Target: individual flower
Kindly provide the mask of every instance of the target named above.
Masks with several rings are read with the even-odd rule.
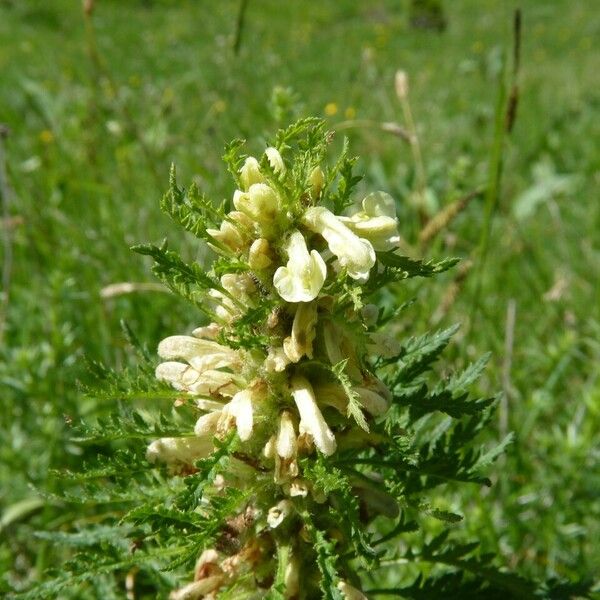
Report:
[[[269,147],[265,150],[265,154],[269,163],[273,170],[277,174],[283,174],[285,171],[285,165],[281,155],[277,149],[273,147]]]
[[[339,218],[324,207],[311,207],[304,213],[303,220],[304,225],[312,231],[321,235],[327,242],[330,250],[338,259],[340,265],[346,269],[350,277],[359,281],[364,281],[368,279],[371,268],[375,265],[376,257],[373,247],[370,242],[359,237],[348,228]]]
[[[362,200],[362,210],[349,217],[338,217],[341,221],[357,235],[370,241],[375,250],[384,251],[395,249],[400,241],[396,216],[395,200],[388,194],[380,191],[369,194]]]
[[[152,442],[148,447],[146,451],[146,457],[149,462],[163,462],[169,464],[192,464],[197,460],[209,456],[213,449],[212,437],[182,437],[178,438],[161,438]]]
[[[251,269],[256,270],[261,270],[270,266],[273,263],[270,251],[270,246],[268,240],[261,238],[254,240],[250,247],[248,257],[248,263]]]
[[[264,182],[264,177],[261,172],[259,164],[256,158],[252,157],[249,157],[245,159],[244,165],[240,168],[240,180],[244,191],[248,191],[252,185]]]
[[[249,217],[245,213],[238,211],[231,211],[222,222],[219,229],[207,228],[207,233],[214,239],[228,247],[235,252],[240,252],[246,245],[248,241],[248,233],[252,231],[253,227],[253,223]]]
[[[268,185],[264,183],[253,183],[245,193],[238,190],[234,193],[233,203],[237,211],[241,211],[254,221],[262,225],[269,225],[274,221],[278,214],[280,207],[280,202],[279,197],[276,191]]]
[[[309,303],[301,303],[297,306],[292,327],[291,335],[284,340],[283,344],[283,348],[286,355],[291,362],[296,363],[305,355],[309,358],[313,358],[313,342],[316,336],[317,310],[316,303],[313,302]]]
[[[223,407],[219,421],[218,428],[226,431],[229,427],[231,422],[234,422],[239,436],[242,441],[248,440],[251,436],[253,428],[253,390],[249,389],[245,389],[235,394],[230,402]]]
[[[288,411],[284,411],[280,417],[279,427],[276,439],[276,443],[275,447],[277,455],[281,458],[288,459],[295,457],[297,453],[297,439],[293,421],[291,415]]]
[[[291,393],[300,414],[300,433],[308,434],[314,442],[316,447],[325,455],[330,455],[334,453],[336,449],[336,443],[334,435],[327,425],[319,408],[316,402],[312,386],[307,379],[298,375],[294,375],[291,380]]]
[[[226,396],[230,397],[238,391],[238,384],[236,376],[230,373],[214,369],[209,369],[202,372],[198,371],[188,364],[172,361],[159,364],[156,369],[155,374],[157,379],[170,383],[175,389],[188,392],[192,394],[211,396]]]
[[[285,249],[288,256],[288,261],[286,267],[279,267],[274,274],[273,283],[280,296],[288,302],[310,302],[318,296],[326,277],[326,265],[320,254],[315,249],[309,252],[303,235],[298,231],[294,231],[288,238]]]
[[[251,276],[246,273],[227,273],[221,277],[220,282],[225,292],[218,290],[210,290],[209,295],[217,301],[217,305],[215,311],[217,317],[227,323],[231,322],[244,313],[246,307],[251,307],[254,302],[254,297],[256,290],[256,286]]]
[[[311,197],[315,199],[319,197],[323,188],[325,184],[325,177],[323,172],[321,168],[317,166],[311,172],[309,176],[310,192]]]
[[[241,358],[238,352],[211,340],[200,339],[189,336],[172,336],[160,341],[158,348],[158,353],[160,357],[167,360],[182,359],[188,363],[199,373],[213,369],[219,369],[224,367],[237,368],[241,365]]]
[[[267,357],[264,362],[264,366],[267,372],[281,372],[285,370],[287,366],[291,362],[282,347],[273,347],[269,348]]]

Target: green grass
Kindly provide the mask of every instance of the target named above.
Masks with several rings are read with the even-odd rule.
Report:
[[[188,256],[201,258],[201,251],[159,212],[158,201],[167,184],[169,163],[175,162],[183,182],[194,178],[208,195],[220,201],[233,193],[219,158],[226,141],[241,136],[258,152],[265,136],[296,115],[326,115],[332,129],[349,118],[404,122],[392,83],[396,69],[403,68],[410,76],[410,99],[424,155],[430,214],[486,182],[502,53],[510,49],[512,6],[500,0],[445,2],[449,28],[442,34],[408,28],[408,2],[250,2],[238,57],[232,51],[238,2],[99,1],[88,33],[77,1],[0,0],[0,120],[12,129],[4,145],[14,194],[1,235],[11,235],[13,254],[6,329],[0,351],[0,501],[1,521],[0,569],[11,584],[22,585],[54,563],[53,549],[33,534],[76,518],[49,499],[39,503],[32,486],[52,492],[60,483],[48,469],[80,464],[83,451],[69,441],[69,422],[111,409],[86,399],[80,388],[91,383],[90,360],[121,368],[135,360],[119,327],[123,319],[152,351],[163,336],[187,330],[200,318],[192,309],[162,292],[149,290],[103,299],[101,289],[116,282],[152,282],[148,262],[128,250],[135,243],[168,239]],[[517,438],[493,473],[495,486],[488,492],[456,493],[454,509],[465,514],[466,529],[488,549],[500,551],[505,563],[528,575],[581,577],[600,572],[600,481],[596,435],[600,425],[600,208],[598,204],[600,96],[596,83],[600,61],[593,45],[600,32],[600,15],[590,2],[524,0],[522,64],[517,122],[504,150],[504,172],[484,266],[477,252],[485,219],[484,203],[477,198],[426,250],[428,255],[470,257],[476,262],[448,311],[437,312],[457,270],[424,287],[399,288],[399,299],[417,297],[402,335],[426,331],[437,311],[436,327],[461,322],[460,340],[452,348],[454,364],[463,364],[489,350],[493,356],[479,391],[507,393],[500,421],[488,433],[496,440],[507,427]],[[344,130],[366,176],[365,187],[385,189],[397,197],[405,242],[415,248],[420,222],[412,200],[416,172],[408,144],[372,127]],[[515,306],[513,344],[506,347],[507,308]]]

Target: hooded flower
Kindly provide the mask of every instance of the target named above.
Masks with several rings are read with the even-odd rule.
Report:
[[[256,287],[251,277],[245,273],[227,273],[221,277],[220,282],[226,293],[219,290],[210,290],[209,295],[219,302],[215,310],[216,315],[225,322],[230,322],[242,314],[244,307],[250,307],[253,303],[252,295],[256,292]]]
[[[341,221],[357,235],[370,241],[375,250],[386,251],[397,247],[400,240],[396,216],[395,201],[389,194],[379,191],[370,194],[362,200],[362,210],[349,217],[338,217]]]
[[[290,459],[296,456],[297,452],[297,439],[291,414],[287,411],[285,411],[281,414],[279,428],[276,440],[276,446],[275,446],[277,454],[280,458]]]
[[[240,180],[245,191],[249,190],[251,185],[264,182],[264,177],[261,172],[259,164],[256,158],[249,156],[251,157],[246,158],[244,164],[240,170]]]
[[[196,460],[207,457],[213,450],[212,437],[181,437],[179,438],[163,438],[156,440],[149,445],[146,452],[146,457],[149,462],[155,462],[159,461],[169,464],[193,464]]]
[[[302,303],[298,305],[293,322],[291,336],[285,339],[283,345],[284,352],[290,361],[296,363],[305,355],[309,358],[313,358],[313,342],[316,336],[317,310],[316,302],[310,303]]]
[[[239,353],[214,341],[201,339],[189,336],[171,336],[161,341],[158,347],[158,353],[160,357],[169,361],[175,359],[182,359],[186,361],[199,373],[212,369],[219,369],[225,367],[237,368],[241,365]]]
[[[287,302],[309,302],[317,297],[322,287],[326,277],[326,266],[324,261],[317,251],[313,250],[309,253],[304,237],[299,231],[294,231],[287,240],[286,250],[289,259],[286,266],[279,267],[274,275],[273,282],[280,296]]]
[[[157,379],[170,383],[175,389],[188,392],[192,394],[211,396],[226,396],[230,397],[238,391],[238,385],[236,381],[236,376],[230,373],[213,369],[199,372],[188,364],[172,361],[162,363],[157,366],[155,374]]]
[[[218,425],[219,429],[228,429],[231,421],[234,422],[239,436],[242,441],[248,440],[251,436],[253,428],[253,394],[251,389],[246,389],[237,393],[227,405],[223,408],[220,420]]]
[[[270,246],[268,240],[262,238],[258,238],[250,246],[248,257],[248,263],[251,269],[260,270],[267,268],[272,264],[272,258],[270,254]]]
[[[308,380],[301,376],[295,375],[291,381],[291,391],[300,415],[300,433],[305,433],[310,435],[318,449],[326,455],[330,455],[334,453],[336,449],[336,442],[333,434],[327,425],[317,404],[312,387]]]
[[[279,198],[275,190],[265,183],[253,183],[249,187],[247,192],[236,191],[234,194],[233,202],[236,209],[244,213],[254,221],[263,225],[270,225],[277,216],[280,206]]]
[[[359,281],[364,281],[368,279],[370,270],[376,262],[376,257],[373,247],[370,242],[355,235],[339,218],[324,207],[311,207],[306,212],[303,218],[303,223],[311,230],[321,235],[327,242],[330,250],[338,259],[341,266],[347,269],[349,276]]]
[[[233,211],[228,214],[226,218],[221,224],[219,229],[208,228],[206,231],[211,237],[225,245],[235,252],[241,251],[245,246],[248,240],[248,232],[252,232],[253,223],[247,215],[238,211]]]
[[[281,156],[278,150],[274,147],[269,147],[265,150],[265,154],[270,165],[276,174],[283,174],[285,171],[285,165]]]

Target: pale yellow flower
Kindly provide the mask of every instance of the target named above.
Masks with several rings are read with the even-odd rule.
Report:
[[[149,462],[155,462],[159,461],[169,464],[192,464],[197,460],[209,456],[213,449],[212,437],[182,437],[180,438],[163,438],[156,440],[149,445],[146,452],[146,457]]]
[[[249,186],[247,192],[240,192],[238,189],[234,194],[233,202],[236,209],[244,213],[254,221],[260,224],[271,224],[277,216],[279,211],[280,205],[279,198],[275,190],[265,183],[255,183]]]
[[[248,191],[253,184],[262,183],[264,182],[264,176],[262,175],[258,161],[253,157],[247,157],[240,171],[240,178],[244,191]]]
[[[291,380],[291,393],[300,414],[300,433],[308,434],[314,441],[316,447],[325,455],[330,455],[334,453],[336,449],[336,444],[335,437],[325,421],[316,401],[312,387],[308,380],[302,376],[294,375]]]
[[[227,429],[231,420],[234,421],[239,436],[242,441],[247,441],[251,436],[253,428],[253,392],[249,389],[245,389],[235,394],[230,402],[224,406],[219,424],[219,428],[223,427]]]
[[[326,277],[326,266],[324,261],[317,251],[313,250],[309,253],[304,237],[299,231],[294,231],[290,236],[285,247],[289,258],[286,266],[279,267],[274,275],[273,283],[280,296],[288,302],[309,302],[317,297],[322,287]]]
[[[291,362],[296,363],[305,355],[311,359],[313,355],[313,342],[316,336],[317,310],[317,306],[315,302],[309,303],[302,303],[298,305],[293,322],[291,335],[284,340],[283,344],[283,348],[286,355]]]
[[[158,353],[160,357],[167,360],[182,359],[188,363],[197,371],[201,373],[207,370],[228,367],[237,368],[240,364],[240,355],[235,351],[214,341],[201,339],[189,336],[171,336],[161,341],[158,347]]]
[[[270,246],[268,240],[263,238],[259,238],[252,243],[249,250],[248,259],[248,263],[251,269],[256,270],[261,270],[267,268],[272,264],[272,260],[270,252]]]
[[[370,270],[374,265],[376,260],[374,249],[370,242],[359,237],[348,228],[339,218],[324,207],[311,207],[306,212],[303,218],[303,222],[310,230],[320,234],[327,242],[330,250],[338,259],[341,266],[347,269],[349,276],[360,281],[367,281]]]
[[[192,394],[205,395],[231,396],[238,391],[238,386],[236,378],[233,374],[213,369],[209,369],[201,372],[195,369],[188,364],[172,361],[159,364],[156,369],[155,374],[157,379],[168,382],[176,389],[188,392]]]
[[[389,194],[379,191],[370,194],[362,200],[362,210],[349,217],[338,217],[341,221],[357,235],[371,242],[375,250],[382,251],[390,250],[398,246],[400,240],[394,199]]]
[[[285,165],[280,153],[275,147],[269,147],[265,150],[265,154],[270,165],[273,169],[276,174],[283,174],[285,171]]]

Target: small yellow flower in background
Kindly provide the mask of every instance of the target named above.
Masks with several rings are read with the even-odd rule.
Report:
[[[48,129],[45,129],[40,132],[39,137],[40,141],[45,144],[50,144],[55,140],[54,135],[52,131]]]
[[[479,40],[477,40],[473,43],[471,48],[473,52],[478,54],[482,52],[484,48],[484,47],[483,43]]]
[[[326,105],[324,111],[327,116],[332,116],[336,115],[338,111],[338,107],[336,103],[335,102],[331,102],[327,104]]]
[[[353,107],[349,106],[351,107],[347,107],[345,111],[345,117],[348,119],[354,119],[356,116],[356,111]]]
[[[225,112],[227,108],[227,104],[224,100],[220,99],[217,99],[213,104],[211,108],[217,114]]]

